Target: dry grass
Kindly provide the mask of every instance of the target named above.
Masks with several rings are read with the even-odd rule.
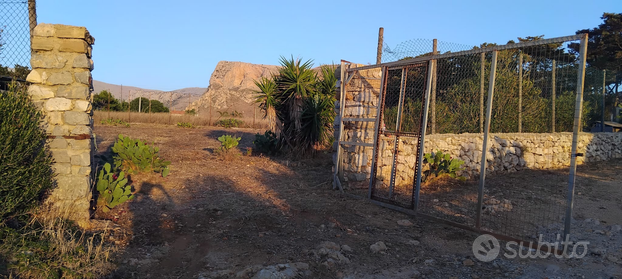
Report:
[[[50,210],[41,207],[33,216],[29,223],[18,229],[12,229],[8,227],[0,227],[0,235],[2,235],[2,242],[0,242],[0,255],[6,260],[6,267],[0,266],[0,277],[15,278],[100,278],[112,272],[116,268],[110,259],[116,251],[115,247],[109,244],[105,240],[110,234],[111,230],[106,228],[99,232],[88,232],[79,228],[61,216],[50,214]]]
[[[178,115],[166,113],[142,113],[132,112],[131,114],[127,112],[116,112],[94,111],[93,119],[96,124],[100,124],[102,120],[109,119],[119,119],[130,123],[147,123],[167,125],[177,125],[177,123],[182,122],[190,123],[195,127],[216,126],[218,120],[229,118],[232,117],[226,117],[222,118],[216,117],[209,118],[204,116],[182,115]],[[269,125],[268,121],[259,117],[255,118],[251,117],[240,117],[235,119],[243,121],[243,125],[239,127],[242,128],[268,129]]]

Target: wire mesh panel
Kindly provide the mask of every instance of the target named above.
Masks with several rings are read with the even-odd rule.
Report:
[[[383,63],[396,61],[424,56],[431,55],[434,49],[434,40],[430,39],[414,39],[402,42],[391,49],[386,43],[383,48],[382,57],[382,61]],[[473,46],[449,42],[437,41],[437,53],[445,53],[462,51],[472,49]]]
[[[29,74],[30,62],[30,29],[31,27],[29,13],[28,1],[4,0],[0,0],[0,76],[10,76],[25,79],[25,75]],[[35,18],[31,19],[36,22]]]
[[[428,63],[419,63],[388,70],[386,79],[381,110],[382,114],[381,128],[378,138],[376,165],[376,171],[373,179],[371,197],[375,199],[407,208],[414,208],[414,196],[415,180],[418,166],[417,161],[421,145],[420,141],[422,114],[425,101],[425,89]]]

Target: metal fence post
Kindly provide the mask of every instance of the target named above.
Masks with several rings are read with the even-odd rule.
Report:
[[[341,165],[340,160],[341,162],[341,145],[343,130],[343,115],[345,108],[345,63],[342,59],[341,63],[340,74],[340,90],[339,111],[338,116],[339,120],[339,132],[336,139],[337,143],[337,148],[336,152],[334,176],[333,185],[333,189],[340,188],[338,189],[343,190],[338,176]]]
[[[482,152],[479,184],[478,193],[477,213],[476,220],[476,228],[480,230],[481,224],[481,219],[483,199],[484,191],[487,162],[486,158],[489,133],[490,128],[491,116],[492,109],[496,75],[497,57],[498,51],[494,50],[492,53],[491,70],[490,74],[488,96],[486,114],[486,118],[484,130],[484,134]]]
[[[567,199],[567,206],[565,218],[564,233],[564,239],[569,236],[573,209],[576,168],[576,163],[578,139],[578,135],[581,128],[582,107],[583,103],[583,93],[585,76],[586,58],[588,34],[586,32],[581,40],[580,45],[580,56],[578,61],[579,63],[576,93],[575,115],[574,119],[573,136],[571,154],[571,162],[569,176]]]
[[[420,151],[418,155],[417,162],[417,166],[416,181],[414,197],[414,210],[417,211],[419,206],[420,193],[422,177],[422,169],[423,159],[425,151],[425,139],[426,131],[428,120],[428,109],[430,105],[430,99],[432,88],[432,77],[436,71],[436,60],[431,60],[428,66],[428,73],[426,83],[425,100],[422,123],[420,139],[421,145],[419,148]]]
[[[518,92],[519,96],[518,103],[518,133],[522,133],[522,92],[523,64],[523,54],[522,51],[519,55],[519,79]]]
[[[376,64],[381,64],[382,56],[383,37],[384,28],[382,27],[379,28],[378,40],[377,51]]]
[[[484,121],[484,97],[485,75],[485,53],[482,52],[480,55],[481,64],[480,67],[480,112],[479,116],[480,124],[480,133],[483,133]]]
[[[392,198],[395,182],[396,177],[395,177],[397,165],[397,159],[399,140],[399,136],[397,135],[401,130],[401,126],[402,108],[404,103],[407,74],[408,68],[406,67],[402,67],[402,75],[401,80],[399,100],[397,110],[396,124],[395,133],[396,131],[393,157],[393,161],[392,165],[390,182],[389,189],[389,196],[388,194],[389,199]]]
[[[556,103],[556,62],[554,59],[552,62],[552,112],[552,125],[551,132],[555,133],[555,127]]]
[[[432,74],[431,95],[431,102],[430,106],[431,112],[431,134],[435,134],[436,132],[436,91],[437,75],[436,60],[431,60],[434,61],[434,65]],[[435,55],[437,54],[437,39],[433,39],[433,50],[432,54]]]

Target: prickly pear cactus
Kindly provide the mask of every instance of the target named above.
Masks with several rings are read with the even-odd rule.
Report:
[[[159,148],[148,145],[140,140],[135,140],[120,134],[112,149],[115,154],[113,159],[114,160],[115,167],[126,171],[129,173],[148,172],[153,171],[161,174],[165,178],[169,173],[169,169],[170,161],[164,161],[158,156]]]
[[[97,185],[97,189],[99,193],[98,204],[102,207],[103,212],[107,212],[117,205],[134,198],[131,192],[131,185],[127,185],[128,180],[125,176],[125,174],[122,170],[119,174],[115,174],[111,169],[111,165],[107,162],[99,173]]]

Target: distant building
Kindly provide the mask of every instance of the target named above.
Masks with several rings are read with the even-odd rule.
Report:
[[[185,113],[185,111],[170,111],[170,114],[174,116],[183,116]]]

